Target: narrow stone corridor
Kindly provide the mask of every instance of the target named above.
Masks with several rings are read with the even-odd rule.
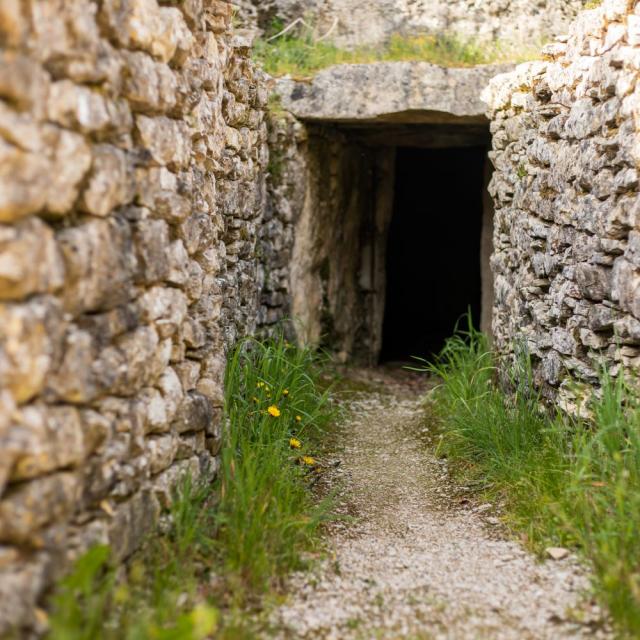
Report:
[[[380,370],[355,372],[355,386],[369,390],[344,393],[350,416],[338,438],[340,464],[330,483],[340,492],[339,511],[348,517],[331,524],[327,542],[328,554],[311,572],[293,575],[288,601],[273,613],[272,622],[280,638],[366,639],[379,638],[510,640],[610,637],[601,629],[599,609],[590,602],[588,576],[573,558],[541,562],[506,535],[493,507],[469,501],[450,479],[445,461],[437,459],[429,442],[431,436],[423,408],[424,378],[398,371],[391,373]]]

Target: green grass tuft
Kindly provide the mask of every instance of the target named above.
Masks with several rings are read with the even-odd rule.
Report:
[[[506,62],[521,62],[539,57],[539,47],[524,48],[502,42],[480,43],[470,39],[464,40],[457,36],[445,34],[416,36],[393,35],[386,45],[377,47],[359,47],[352,50],[343,49],[330,42],[314,40],[311,35],[293,36],[284,36],[271,41],[259,40],[254,47],[254,57],[269,74],[276,76],[291,75],[295,77],[308,77],[323,69],[336,64],[365,63],[388,61],[424,61],[448,67],[468,67],[483,64]]]
[[[329,517],[331,499],[319,500],[310,489],[318,467],[299,460],[304,455],[317,456],[323,429],[337,417],[328,393],[320,382],[324,361],[309,349],[297,349],[281,338],[264,342],[249,340],[242,342],[230,357],[226,375],[225,432],[221,454],[222,465],[215,484],[205,477],[196,482],[186,475],[176,489],[163,533],[149,539],[144,548],[128,562],[124,577],[112,561],[109,547],[95,546],[79,559],[68,576],[60,582],[50,602],[50,640],[199,640],[211,637],[239,640],[254,637],[254,621],[244,614],[245,605],[258,601],[269,589],[278,587],[283,576],[292,569],[302,567],[301,554],[316,543],[318,526]],[[290,439],[295,436],[301,443],[299,450],[291,447]]]
[[[319,377],[321,369],[319,357],[310,349],[296,349],[281,339],[263,344],[252,339],[242,343],[230,360],[226,380],[226,398],[228,433],[222,455],[222,485],[218,516],[221,527],[219,543],[224,552],[226,573],[235,576],[250,590],[265,590],[273,580],[300,566],[300,551],[312,542],[319,526],[329,516],[328,501],[314,502],[307,486],[311,467],[297,463],[303,454],[314,455],[324,428],[335,418],[328,391],[320,392]],[[298,451],[290,447],[291,437],[297,438],[303,445]],[[269,407],[277,409],[278,417],[269,414]]]
[[[438,453],[451,459],[460,473],[477,485],[487,498],[505,503],[505,518],[513,529],[524,534],[532,547],[539,551],[550,545],[563,545],[579,549],[594,566],[594,586],[603,603],[607,606],[623,637],[639,637],[640,631],[640,397],[631,383],[603,372],[600,392],[589,400],[593,421],[588,421],[545,410],[533,386],[529,360],[524,354],[506,382],[511,392],[506,394],[499,384],[496,362],[484,336],[471,329],[450,339],[437,361],[425,367],[442,380],[440,386],[433,391],[430,398],[442,435]]]

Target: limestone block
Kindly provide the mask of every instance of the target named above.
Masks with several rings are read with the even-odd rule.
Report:
[[[606,331],[611,330],[620,313],[611,307],[604,305],[593,305],[588,312],[588,324],[590,329],[594,331]]]
[[[176,101],[177,81],[174,73],[168,65],[154,61],[151,57],[141,52],[124,52],[124,58],[126,63],[127,73],[124,80],[123,89],[123,94],[129,101],[135,111],[153,113],[167,112],[175,106]]]
[[[169,467],[175,458],[178,450],[179,440],[174,434],[165,434],[157,436],[151,436],[145,441],[149,463],[150,474],[154,475]]]
[[[203,213],[194,213],[181,223],[178,228],[178,235],[183,241],[188,252],[192,256],[202,250],[213,245],[217,237],[215,226],[210,216]]]
[[[4,436],[0,434],[1,449],[12,455],[13,462],[9,480],[16,481],[31,479],[58,469],[75,466],[83,462],[90,451],[91,435],[85,432],[78,411],[71,407],[47,407],[41,404],[27,406],[15,414],[13,425]]]
[[[0,222],[11,222],[42,209],[46,203],[49,184],[48,176],[51,166],[47,158],[39,154],[25,152],[0,140]]]
[[[117,395],[130,396],[143,387],[155,381],[166,366],[168,357],[165,345],[161,343],[157,333],[152,327],[143,326],[121,336],[115,340],[115,344],[103,350],[92,365],[92,371],[99,387],[108,393]]]
[[[154,214],[172,223],[178,223],[186,219],[191,212],[191,200],[178,192],[179,186],[178,177],[165,167],[152,167],[150,168],[139,168],[136,173],[137,191],[137,198],[139,203],[152,210]]]
[[[198,300],[202,297],[204,286],[204,271],[198,262],[194,260],[190,260],[188,270],[188,278],[184,286],[184,289],[190,301],[194,302]]]
[[[5,493],[0,502],[0,542],[5,542],[38,547],[41,543],[40,529],[47,524],[56,521],[63,521],[77,508],[80,491],[79,477],[74,473],[62,472],[48,475],[19,485]]]
[[[221,384],[217,381],[210,378],[202,377],[198,382],[196,387],[197,391],[203,395],[211,401],[213,407],[218,408],[223,406],[224,400],[224,393]]]
[[[615,259],[612,275],[612,287],[611,298],[615,301],[619,301],[620,308],[624,311],[632,313],[636,318],[640,319],[640,271],[623,257]]]
[[[174,364],[173,367],[178,377],[185,392],[191,391],[195,389],[200,373],[200,363],[192,360],[184,360]]]
[[[82,86],[76,85],[67,79],[51,84],[48,101],[48,116],[50,120],[70,129],[76,129],[84,133],[112,132],[116,134],[128,131],[132,125],[132,117],[127,103],[123,100],[112,100],[98,92]]]
[[[629,45],[636,46],[640,45],[640,15],[631,14],[627,18],[627,41]]]
[[[47,191],[46,209],[49,214],[59,215],[69,213],[77,198],[81,182],[91,166],[91,151],[83,137],[75,133],[51,126],[45,128],[44,134],[46,143],[52,151],[51,164],[48,175],[49,183]]]
[[[154,478],[153,488],[155,496],[159,501],[161,506],[166,509],[174,502],[176,488],[186,475],[195,480],[200,476],[200,464],[197,457],[191,457],[191,458],[177,462]]]
[[[161,165],[166,165],[175,169],[187,168],[191,158],[191,135],[189,126],[185,122],[161,116],[153,118],[138,114],[136,118],[136,125],[141,143],[150,153],[154,161]]]
[[[193,43],[193,38],[179,9],[159,7],[156,0],[106,0],[102,7],[102,18],[120,44],[127,48],[144,50],[163,62],[169,62],[177,53],[180,60],[189,51]]]
[[[63,294],[65,308],[72,313],[77,314],[81,312],[105,310],[115,307],[127,301],[131,294],[131,283],[137,267],[135,254],[132,250],[131,230],[126,222],[118,218],[113,217],[107,220],[93,219],[78,226],[62,230],[57,237],[64,258],[66,269],[66,282]]]
[[[169,245],[168,256],[170,269],[167,278],[167,282],[178,285],[184,285],[188,282],[189,276],[189,266],[190,262],[189,257],[182,240],[178,239]]]
[[[11,428],[16,406],[12,395],[5,389],[0,392],[0,442],[7,438]],[[7,449],[0,447],[0,497],[2,496],[11,471],[14,460],[14,454]]]
[[[189,459],[206,451],[206,435],[204,431],[199,431],[182,435],[178,440],[178,445],[175,458],[177,460]]]
[[[213,428],[212,424],[216,415],[212,404],[209,398],[195,391],[191,391],[186,394],[173,423],[172,427],[179,433],[204,430],[208,432],[212,432]]]
[[[0,300],[17,299],[36,293],[50,293],[61,287],[64,280],[64,265],[52,229],[37,218],[29,218],[13,226],[0,225]]]
[[[167,421],[171,423],[174,419],[179,408],[183,402],[184,392],[180,380],[172,367],[167,367],[160,377],[156,385],[164,398]]]
[[[170,244],[169,235],[169,225],[163,220],[145,219],[136,223],[134,227],[134,241],[138,258],[139,267],[137,280],[145,284],[150,284],[164,280],[168,277],[170,268],[167,252]]]
[[[614,322],[613,326],[616,339],[624,344],[640,345],[640,320],[639,320],[632,316],[625,316]]]
[[[169,431],[170,425],[167,419],[166,403],[164,397],[158,389],[154,388],[145,388],[138,394],[137,398],[141,408],[145,433],[164,433]]]
[[[602,116],[600,111],[593,104],[591,98],[584,98],[575,102],[572,107],[564,128],[568,136],[577,139],[583,139],[598,132],[602,126]]]
[[[5,51],[0,52],[0,98],[4,98],[21,110],[29,109],[38,118],[43,117],[50,84],[50,79],[47,73],[33,59],[15,52]]]
[[[609,298],[611,287],[611,270],[603,267],[583,263],[576,266],[575,274],[576,281],[581,291],[582,295],[589,299],[596,301],[600,301]]]
[[[145,292],[140,299],[139,304],[142,322],[153,323],[161,338],[165,338],[171,336],[179,329],[187,314],[187,302],[185,294],[177,288],[156,286]]]
[[[7,48],[16,47],[23,43],[28,32],[28,22],[24,10],[23,4],[21,0],[5,0],[0,6],[0,41],[6,42]]]
[[[47,561],[46,554],[41,554],[29,560],[19,557],[0,563],[0,635],[8,637],[13,636],[16,627],[26,623],[34,623],[33,615],[36,604],[47,585]],[[12,547],[0,547],[0,549],[10,551]]]
[[[85,403],[94,399],[97,394],[96,380],[92,372],[92,366],[96,356],[97,349],[93,339],[89,332],[79,330],[75,327],[71,327],[64,336],[63,351],[63,356],[55,371],[47,378],[47,392],[57,399],[72,403]]]
[[[42,390],[61,342],[61,333],[65,330],[58,302],[47,297],[33,299],[23,304],[0,304],[0,387],[9,391],[18,403],[26,402]]]
[[[94,215],[103,217],[109,214],[114,208],[130,202],[133,198],[135,188],[132,163],[125,152],[111,145],[103,144],[94,147],[91,170],[87,186],[83,192],[81,205],[85,211]]]
[[[128,501],[118,506],[116,513],[109,526],[109,541],[115,561],[121,560],[127,557],[137,549],[148,534],[152,532],[160,514],[160,506],[155,496],[150,491],[144,490],[135,495]]]

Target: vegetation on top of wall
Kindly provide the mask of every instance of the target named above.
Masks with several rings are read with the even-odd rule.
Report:
[[[595,590],[619,627],[622,636],[640,636],[640,423],[640,398],[636,388],[621,376],[614,378],[603,371],[600,391],[584,402],[592,420],[580,419],[541,410],[541,399],[534,390],[528,358],[524,354],[511,379],[512,393],[505,394],[498,384],[496,362],[484,336],[471,329],[448,341],[437,361],[425,367],[443,381],[428,399],[441,431],[440,454],[449,458],[468,483],[474,483],[489,500],[505,504],[505,521],[540,553],[545,547],[559,545],[579,549],[593,566]]]
[[[457,36],[446,34],[427,34],[416,36],[393,35],[384,47],[360,47],[350,50],[341,48],[330,42],[315,39],[310,32],[295,36],[287,34],[271,40],[263,39],[257,41],[254,46],[254,57],[268,73],[274,76],[291,75],[295,77],[309,77],[322,69],[336,64],[381,62],[386,61],[424,61],[448,67],[468,67],[483,64],[506,62],[521,62],[539,56],[539,47],[526,49],[502,42],[480,43],[470,39],[464,40]]]
[[[194,482],[186,476],[179,485],[163,533],[150,539],[144,549],[129,562],[123,579],[111,565],[109,547],[96,546],[78,560],[74,569],[59,585],[51,601],[50,640],[198,640],[211,637],[240,639],[253,637],[252,622],[242,614],[249,601],[254,605],[267,590],[277,589],[284,574],[302,566],[302,553],[316,543],[319,525],[330,516],[331,500],[316,498],[311,488],[321,468],[317,455],[323,430],[337,416],[328,391],[320,389],[323,360],[310,350],[293,347],[282,338],[266,342],[244,341],[231,356],[227,367],[225,408],[226,434],[221,455],[222,463],[216,483]]]

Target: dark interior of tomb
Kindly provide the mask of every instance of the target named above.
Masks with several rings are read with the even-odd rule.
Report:
[[[480,251],[483,199],[483,174],[486,151],[484,147],[434,149],[398,148],[397,156],[394,207],[388,238],[386,275],[387,283],[382,349],[380,358],[382,362],[410,360],[412,356],[429,357],[438,353],[462,316],[470,309],[474,324],[479,324],[481,296]]]

